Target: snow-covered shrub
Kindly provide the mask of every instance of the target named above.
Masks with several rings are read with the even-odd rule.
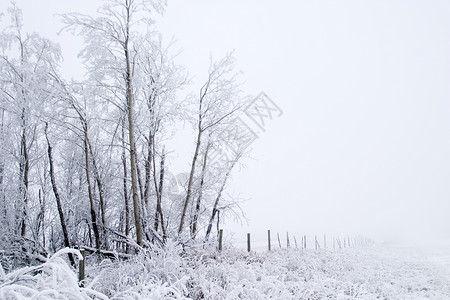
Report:
[[[186,291],[185,287],[187,279],[186,273],[187,265],[181,254],[182,248],[173,242],[168,241],[163,249],[156,246],[141,250],[141,252],[130,260],[104,263],[97,267],[88,268],[88,273],[92,280],[88,287],[101,292],[113,299],[190,299],[185,297]]]
[[[112,299],[270,299],[337,299],[341,300],[360,299],[414,299],[433,295],[435,299],[442,299],[438,295],[449,295],[450,291],[440,294],[440,289],[449,287],[442,282],[429,283],[433,276],[429,269],[422,265],[412,266],[408,263],[380,257],[379,252],[369,249],[344,249],[336,251],[319,251],[294,249],[260,253],[248,253],[240,250],[228,249],[220,253],[207,248],[197,247],[182,248],[174,242],[169,242],[165,249],[155,248],[146,249],[133,259],[125,262],[109,263],[97,268],[94,281],[89,287],[108,295]],[[421,271],[420,282],[416,282],[412,273]]]
[[[80,252],[76,250],[66,248],[57,252],[44,263],[40,265],[31,267],[25,267],[6,274],[0,266],[0,299],[5,300],[20,299],[71,299],[107,299],[107,297],[98,292],[85,288],[80,288],[78,284],[78,279],[76,275],[61,256],[70,253],[77,255],[79,259],[82,259]]]
[[[321,251],[291,249],[260,253],[250,253],[230,248],[220,252],[194,245],[182,248],[177,242],[168,241],[164,248],[152,247],[143,250],[137,255],[125,261],[115,261],[105,260],[99,264],[88,257],[86,268],[86,288],[79,288],[76,274],[61,256],[69,252],[79,255],[79,251],[66,249],[55,254],[44,264],[34,267],[28,267],[7,273],[0,267],[0,299],[113,299],[117,300],[172,299],[298,299],[320,300],[325,299],[348,300],[362,299],[366,300],[385,299],[450,299],[450,284],[446,279],[450,273],[440,274],[421,257],[410,253],[399,252],[395,249],[371,248],[361,249],[319,250]]]
[[[0,230],[0,261],[4,270],[8,272],[21,267],[32,265],[36,265],[45,261],[46,252],[34,241],[27,239],[23,237],[13,234],[5,230]]]

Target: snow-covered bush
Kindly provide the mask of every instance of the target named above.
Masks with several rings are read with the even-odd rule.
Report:
[[[13,299],[104,299],[108,298],[100,293],[87,288],[80,288],[78,284],[78,280],[77,276],[62,257],[64,255],[70,253],[77,255],[79,259],[82,259],[80,252],[76,250],[67,248],[59,251],[52,256],[44,263],[40,265],[31,267],[25,267],[6,274],[0,264],[0,299],[6,300]]]
[[[27,265],[36,265],[45,261],[45,257],[46,255],[45,250],[40,247],[35,241],[13,234],[4,229],[0,229],[0,261],[4,270],[8,272],[18,268],[23,267]]]
[[[139,254],[127,261],[116,261],[118,262],[105,261],[98,266],[88,268],[87,272],[92,279],[88,287],[103,293],[112,299],[190,299],[185,296],[187,291],[185,287],[187,279],[186,272],[187,267],[186,260],[181,256],[182,250],[180,246],[169,240],[166,244],[164,249],[156,246],[141,250]]]
[[[402,252],[397,249],[371,248],[358,249],[322,250],[318,251],[291,249],[260,253],[248,253],[241,250],[227,249],[220,253],[203,247],[182,248],[177,242],[168,241],[164,249],[152,247],[143,250],[137,255],[125,261],[115,261],[105,260],[99,264],[95,264],[92,258],[87,257],[86,288],[79,288],[76,274],[60,256],[69,252],[79,255],[79,251],[66,249],[57,253],[40,266],[23,268],[7,274],[0,268],[0,299],[115,299],[119,300],[168,299],[306,299],[312,300],[327,299],[345,300],[358,299],[372,300],[379,299],[450,299],[450,285],[446,277],[413,252]]]

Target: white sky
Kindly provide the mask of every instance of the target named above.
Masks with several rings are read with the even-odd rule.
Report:
[[[242,207],[250,220],[250,227],[241,228],[230,224],[229,229],[238,232],[261,232],[264,237],[266,228],[284,235],[286,231],[296,234],[364,234],[381,239],[401,237],[450,237],[450,53],[450,1],[377,0],[369,1],[342,1],[190,0],[170,0],[165,16],[157,23],[167,40],[175,36],[178,48],[183,50],[178,59],[187,66],[193,76],[200,78],[207,68],[210,54],[217,58],[234,49],[239,69],[244,72],[247,92],[254,95],[264,90],[285,113],[268,124],[267,129],[252,146],[252,160],[246,160],[247,168],[235,174],[232,189],[248,200]],[[53,14],[73,11],[89,13],[95,10],[98,0],[22,0],[16,2],[23,10],[26,25],[44,36],[61,40],[66,61],[65,72],[76,73],[78,68],[74,61],[79,41],[66,34],[56,37],[60,25]],[[7,0],[0,7],[3,11]]]

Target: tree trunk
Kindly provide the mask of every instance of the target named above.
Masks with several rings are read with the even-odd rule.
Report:
[[[127,180],[128,182],[127,166],[125,148],[125,138],[124,125],[123,123],[122,130],[122,153],[123,175],[123,191],[124,195],[125,215],[125,234],[128,238],[129,235],[130,229],[130,215],[129,202],[128,187]],[[128,254],[128,250],[126,251]],[[128,245],[127,248],[128,249]]]
[[[1,193],[0,197],[2,201],[2,214],[3,220],[7,220],[7,215],[8,215],[6,199],[4,183],[4,157],[1,157],[0,166],[0,193]],[[3,108],[2,110],[2,115],[1,130],[0,134],[1,136],[1,141],[4,146],[4,114],[5,110]]]
[[[150,131],[147,143],[148,150],[147,151],[147,157],[145,163],[145,179],[144,198],[144,202],[147,207],[148,205],[149,196],[151,177],[151,172],[153,155],[152,154],[152,150],[154,138],[154,136]]]
[[[3,176],[4,171],[4,167],[3,162],[0,162],[0,196],[2,203],[2,208],[1,206],[2,212],[2,219],[6,221],[7,219],[8,214],[7,207],[5,191],[4,186],[4,174]]]
[[[129,141],[130,151],[130,165],[131,179],[132,189],[133,209],[135,220],[136,236],[136,240],[138,245],[142,245],[143,238],[142,237],[142,231],[140,209],[137,187],[135,152],[134,126],[133,115],[133,96],[131,72],[130,57],[128,46],[129,33],[130,11],[130,5],[127,5],[127,15],[126,36],[124,46],[124,50],[126,65],[126,86],[127,98],[128,120]]]
[[[87,140],[88,138],[87,128],[87,124],[83,124],[84,128],[83,127],[84,135],[84,141],[85,163],[85,167],[86,177],[88,188],[88,194],[89,198],[90,206],[91,221],[94,233],[96,249],[100,251],[100,239],[96,216],[94,201],[93,197],[91,181],[90,180],[89,155],[88,144]]]
[[[138,157],[139,156],[135,155],[136,172],[137,176],[137,181],[139,189],[139,195],[141,200],[144,200],[144,187],[141,178],[141,173],[139,165]],[[137,146],[133,147],[136,148],[136,147]]]
[[[93,165],[94,175],[98,187],[99,201],[100,209],[100,213],[102,224],[103,244],[106,250],[110,249],[109,248],[108,245],[106,227],[105,207],[104,194],[104,190],[102,182],[100,177],[100,173],[98,169],[95,157],[92,148],[92,146],[89,139],[87,135],[86,134],[87,144],[88,142],[89,151],[91,159]]]
[[[70,248],[70,244],[67,229],[63,212],[61,200],[56,184],[54,173],[53,161],[52,152],[52,148],[49,141],[47,131],[48,125],[46,122],[45,127],[45,134],[47,142],[48,148],[48,154],[50,170],[50,176],[52,187],[55,197],[61,225],[63,233],[64,244],[65,246]],[[70,252],[69,255],[69,259],[73,267],[74,265],[75,267],[75,262],[72,254]]]
[[[219,210],[217,208],[228,179],[233,168],[237,161],[237,158],[231,165],[226,174],[223,181],[217,196],[215,200],[211,216],[208,225],[205,237],[205,241],[207,241],[211,232],[214,219]]]
[[[26,134],[26,128],[27,128],[25,103],[27,102],[26,96],[25,85],[25,77],[24,73],[20,74],[21,92],[22,102],[23,100],[21,115],[22,136],[21,137],[19,165],[20,174],[22,182],[20,188],[23,199],[23,205],[21,213],[21,237],[25,236],[26,232],[27,207],[28,203],[28,181],[29,163],[27,143]],[[19,37],[20,49],[20,54],[21,66],[24,70],[25,62],[25,56],[24,44],[22,41],[21,37]]]
[[[200,147],[201,143],[201,139],[203,131],[201,129],[201,121],[198,127],[198,132],[196,146],[191,166],[191,169],[188,182],[187,192],[182,213],[178,232],[179,236],[182,233],[186,215],[190,200],[193,186],[193,181],[195,173],[196,164],[198,157]]]
[[[26,126],[25,113],[25,109],[22,109],[22,113],[21,117],[22,123],[22,129],[20,158],[19,165],[20,173],[22,181],[20,190],[23,198],[23,205],[21,215],[21,237],[25,236],[26,232],[27,207],[28,205],[28,190],[29,182],[28,178],[29,172],[29,159],[27,143],[26,134]]]
[[[163,191],[164,177],[165,155],[165,150],[163,149],[160,166],[160,171],[159,186],[156,183],[156,177],[154,177],[155,179],[155,188],[158,186],[157,191],[156,189],[157,201],[157,208],[155,214],[154,226],[156,233],[158,230],[158,226],[159,220],[161,225],[161,229],[163,233],[163,242],[165,242],[166,238],[166,231],[164,222],[164,218],[162,208],[162,197]]]
[[[39,200],[41,208],[40,215],[40,226],[42,229],[42,246],[45,250],[46,248],[45,227],[45,207],[46,203],[45,198],[45,193],[43,197],[41,196],[42,192],[40,188],[39,191]]]
[[[208,141],[208,142],[203,159],[203,162],[200,181],[199,192],[196,203],[191,230],[191,235],[193,239],[195,239],[197,231],[197,225],[200,212],[201,203],[203,191],[205,175],[206,175],[206,171],[208,155],[210,148],[212,145],[210,141]]]

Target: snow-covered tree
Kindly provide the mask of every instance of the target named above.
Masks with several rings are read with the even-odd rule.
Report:
[[[101,15],[95,18],[90,16],[75,14],[64,15],[64,21],[69,29],[82,35],[85,39],[85,46],[82,55],[89,72],[90,84],[94,85],[118,107],[127,117],[128,143],[130,158],[130,166],[132,197],[137,245],[143,245],[143,236],[141,220],[141,207],[138,192],[138,183],[136,163],[135,116],[136,103],[135,70],[136,62],[141,36],[137,30],[140,25],[150,26],[154,21],[149,17],[155,12],[162,12],[165,5],[164,1],[152,0],[108,0],[97,12]]]

